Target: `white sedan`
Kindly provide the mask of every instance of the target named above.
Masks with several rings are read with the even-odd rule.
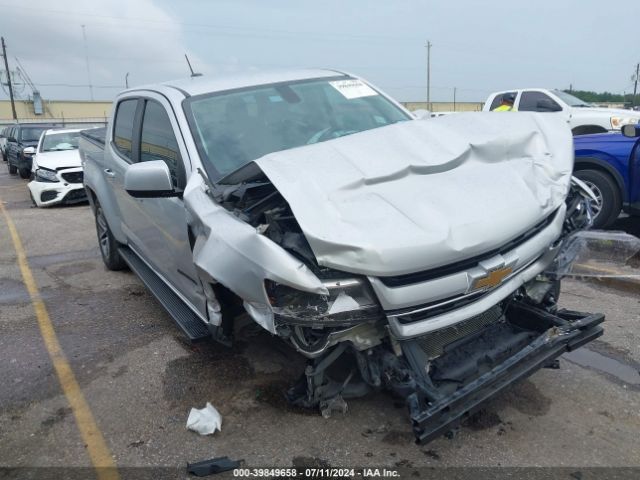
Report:
[[[42,133],[37,147],[32,147],[34,155],[32,165],[32,180],[28,184],[32,200],[39,207],[49,206],[57,204],[72,204],[87,201],[83,183],[83,172],[78,147],[78,139],[81,129],[52,129]]]

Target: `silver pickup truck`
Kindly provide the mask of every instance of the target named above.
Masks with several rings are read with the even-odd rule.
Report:
[[[255,322],[309,359],[304,376],[286,393],[290,403],[327,412],[345,405],[343,400],[388,388],[406,401],[417,441],[424,442],[450,430],[493,394],[602,334],[604,316],[557,309],[560,281],[557,268],[565,245],[576,231],[590,227],[590,191],[571,178],[573,159],[572,136],[564,121],[538,114],[504,115],[477,113],[419,120],[378,89],[358,77],[337,71],[304,70],[237,76],[190,79],[127,90],[117,97],[108,128],[84,133],[80,146],[86,190],[95,216],[100,249],[107,269],[132,268],[191,340],[211,339],[229,345],[243,321]]]

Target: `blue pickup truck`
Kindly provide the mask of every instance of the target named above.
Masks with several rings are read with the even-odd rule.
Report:
[[[575,161],[574,174],[588,185],[598,198],[599,204],[594,207],[594,228],[604,228],[611,225],[623,210],[631,215],[640,215],[640,147],[640,127],[629,125],[624,127],[622,133],[607,133],[584,135],[574,137],[575,155]]]

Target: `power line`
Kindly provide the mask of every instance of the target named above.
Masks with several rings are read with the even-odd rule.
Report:
[[[79,88],[83,88],[90,87],[95,88],[118,89],[122,89],[122,85],[112,85],[78,84],[56,83],[34,83],[35,86],[42,87],[60,87]]]
[[[109,15],[104,15],[86,12],[72,12],[60,10],[46,9],[38,9],[35,11],[31,8],[5,4],[0,4],[0,8],[27,10],[31,16],[35,13],[48,13],[67,16],[71,13],[79,17],[89,17],[116,20],[119,22],[134,22],[131,28],[144,29],[149,27],[140,27],[140,23],[148,23],[174,26],[178,25],[187,27],[191,27],[223,30],[251,32],[262,31],[270,34],[303,36],[316,35],[325,39],[332,36],[335,37],[368,40],[373,39],[390,40],[415,41],[416,38],[369,34],[371,35],[362,35],[339,33],[328,35],[324,32],[293,31],[289,30],[257,28],[255,27],[248,27],[244,28],[240,27],[216,24],[184,22],[156,20],[146,18],[132,17],[124,17]],[[109,27],[118,28],[122,28],[123,24],[119,23],[118,25],[108,25]],[[72,22],[75,20],[66,20]]]

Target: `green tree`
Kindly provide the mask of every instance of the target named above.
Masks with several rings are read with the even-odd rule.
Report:
[[[564,90],[564,91],[573,95],[584,101],[589,103],[610,102],[625,102],[625,97],[621,94],[614,93],[608,92],[600,92],[577,90]],[[626,99],[630,100],[629,95]]]

